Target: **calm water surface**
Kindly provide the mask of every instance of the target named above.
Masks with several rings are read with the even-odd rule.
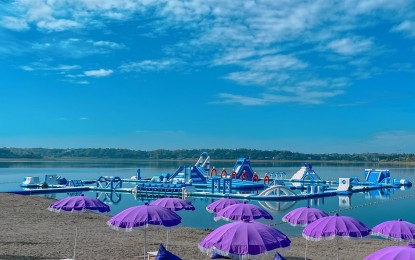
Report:
[[[372,228],[381,222],[400,218],[415,223],[415,212],[412,208],[415,204],[415,195],[414,188],[405,189],[392,189],[376,190],[365,193],[355,193],[350,196],[337,196],[291,202],[264,202],[250,201],[248,202],[264,207],[275,217],[273,221],[264,220],[260,222],[275,225],[280,230],[288,235],[301,235],[302,227],[292,227],[287,224],[281,224],[281,217],[295,208],[309,205],[331,213],[338,211],[343,215],[353,216]],[[140,167],[142,177],[150,177],[165,172],[174,172],[181,163],[177,162],[147,162],[133,163],[129,162],[105,163],[93,163],[81,161],[83,162],[0,162],[0,191],[15,190],[20,190],[19,183],[27,176],[38,176],[41,180],[47,174],[56,174],[69,179],[95,180],[102,176],[117,176],[123,178],[129,178],[135,174],[136,170]],[[338,165],[314,164],[313,168],[322,179],[329,180],[336,180],[340,177],[347,177],[356,176],[363,180],[365,168],[385,168],[390,169],[392,177],[407,179],[415,183],[415,168],[403,166],[377,167],[373,165],[358,164],[354,165]],[[223,221],[214,222],[212,214],[208,213],[204,207],[215,200],[211,198],[202,198],[192,197],[187,199],[196,207],[196,211],[179,211],[178,213],[183,218],[181,226],[215,229],[227,222]],[[131,194],[124,194],[93,192],[85,192],[85,196],[97,197],[111,206],[111,216],[131,206],[141,205],[152,200],[140,197],[136,198]],[[253,169],[261,176],[267,172],[279,172],[283,171],[287,173],[287,177],[291,177],[302,165],[301,163],[286,163],[268,164],[252,163]],[[44,195],[53,198],[60,199],[74,194],[61,193]],[[218,169],[225,167],[229,172],[235,163],[222,163],[217,165],[213,164]],[[132,184],[125,183],[123,187],[132,187]]]

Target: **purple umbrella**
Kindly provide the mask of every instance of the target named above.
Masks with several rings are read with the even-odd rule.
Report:
[[[393,246],[384,248],[377,251],[365,257],[363,260],[398,260],[402,259],[411,260],[415,260],[415,244],[409,242],[407,246]]]
[[[398,219],[399,220],[388,221],[381,223],[373,228],[371,234],[374,235],[393,240],[402,241],[414,241],[415,237],[415,225],[409,222]]]
[[[155,205],[150,205],[147,203],[144,205],[131,207],[124,210],[111,218],[107,223],[110,227],[117,230],[122,229],[128,232],[133,230],[144,226],[144,234],[145,238],[144,247],[144,257],[145,259],[146,247],[146,229],[147,225],[161,225],[166,227],[170,227],[175,226],[181,223],[181,217],[174,212],[168,209]]]
[[[332,216],[324,217],[317,220],[311,223],[304,228],[302,235],[306,240],[320,241],[321,240],[327,240],[340,237],[344,239],[355,238],[361,238],[366,236],[370,234],[371,229],[361,222],[351,217],[345,216],[339,216],[337,213]],[[337,260],[338,258],[338,249],[337,251]],[[307,249],[307,242],[306,247]],[[338,244],[338,238],[337,241]]]
[[[291,211],[285,215],[283,216],[282,221],[288,223],[293,226],[305,226],[323,217],[327,217],[328,215],[327,213],[321,210],[316,208],[305,207],[301,207]]]
[[[225,198],[215,201],[207,206],[206,209],[207,211],[211,213],[215,213],[231,205],[242,203],[242,201],[228,197],[229,198]]]
[[[273,218],[267,211],[257,206],[252,204],[248,204],[245,202],[237,204],[231,205],[223,209],[216,213],[215,217],[215,221],[222,219],[230,221],[237,221],[246,220],[251,221],[255,219],[263,218],[272,220]]]
[[[154,201],[149,204],[152,205],[158,205],[173,211],[188,210],[195,210],[195,208],[191,203],[186,201],[179,198],[171,197],[167,197],[165,198],[161,198]],[[166,247],[168,246],[169,236],[169,232],[167,229],[167,236]]]
[[[87,197],[82,194],[79,196],[75,196],[69,197],[56,201],[49,206],[48,210],[56,212],[66,211],[69,212],[77,211],[79,212],[88,211],[109,212],[110,210],[109,206],[105,204],[99,200],[95,198]],[[77,230],[77,226],[76,224],[75,231],[74,248],[74,252],[73,259],[75,259],[76,255]]]
[[[57,212],[64,211],[87,211],[85,210],[104,212],[109,212],[110,210],[109,206],[99,200],[95,198],[85,196],[82,194],[83,195],[69,197],[62,199],[51,204],[48,208],[48,210]]]
[[[209,254],[216,252],[224,256],[235,258],[244,259],[261,256],[269,251],[277,249],[288,248],[291,242],[287,236],[278,230],[259,222],[238,221],[224,225],[214,230],[199,243],[199,249],[203,252]]]
[[[186,210],[195,210],[195,208],[191,203],[186,201],[179,198],[171,197],[167,197],[165,198],[161,198],[154,201],[149,204],[152,205],[156,205],[161,206],[168,209],[175,211]]]

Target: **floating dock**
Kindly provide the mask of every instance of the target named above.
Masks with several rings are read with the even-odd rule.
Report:
[[[172,174],[166,173],[143,180],[140,175],[140,169],[138,169],[136,175],[129,179],[125,179],[115,176],[101,176],[96,180],[73,180],[67,181],[59,176],[53,175],[46,175],[44,182],[40,182],[39,177],[26,177],[22,183],[21,187],[33,187],[33,189],[26,188],[22,190],[8,191],[10,193],[29,195],[52,193],[95,191],[100,192],[131,193],[137,196],[145,196],[149,197],[160,196],[178,196],[185,197],[189,196],[218,198],[227,197],[265,201],[290,201],[306,199],[342,195],[348,195],[352,193],[387,188],[407,187],[413,185],[410,181],[402,179],[395,179],[390,176],[389,170],[365,169],[364,180],[360,181],[357,177],[341,178],[337,181],[329,181],[321,179],[313,169],[310,163],[305,163],[289,180],[284,172],[274,173],[266,173],[261,180],[253,170],[248,158],[239,158],[229,173],[223,168],[220,173],[214,167],[210,170],[210,158],[207,153],[203,153],[195,165],[190,167],[181,166]],[[123,183],[131,183],[134,187],[123,187]],[[61,184],[65,180],[67,186]]]

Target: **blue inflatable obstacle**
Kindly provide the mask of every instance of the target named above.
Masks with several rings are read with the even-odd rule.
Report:
[[[383,169],[365,169],[365,181],[372,184],[376,185],[383,184],[387,184],[399,186],[411,186],[412,184],[409,180],[403,179],[396,179],[391,177],[390,172],[389,170]]]
[[[291,180],[296,181],[319,182],[323,181],[322,180],[312,168],[312,167],[311,163],[304,163],[304,167],[303,165],[291,178]]]
[[[252,180],[254,173],[250,163],[250,159],[246,158],[239,158],[235,164],[232,171],[236,173],[236,179],[242,179],[242,174],[246,174],[247,175],[243,177],[248,179],[246,180]]]
[[[213,193],[232,193],[232,189],[239,190],[244,189],[255,190],[259,190],[264,188],[265,184],[259,181],[258,175],[256,175],[251,166],[250,159],[246,158],[239,158],[236,162],[232,170],[232,173],[228,175],[228,174],[224,168],[219,176],[214,167],[210,173],[210,177],[207,181],[206,189],[207,187]]]

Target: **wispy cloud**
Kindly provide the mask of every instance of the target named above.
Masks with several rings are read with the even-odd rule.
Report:
[[[20,67],[22,70],[29,71],[35,71],[39,70],[48,71],[65,71],[76,70],[81,68],[81,66],[77,65],[66,65],[62,64],[55,66],[51,66],[47,64],[43,63],[31,63],[33,64],[25,65],[24,65]]]
[[[88,56],[95,55],[109,54],[111,52],[126,48],[125,44],[109,41],[105,41],[101,40],[99,41],[83,39],[73,37],[75,38],[55,39],[49,40],[41,42],[36,42],[32,44],[31,49],[38,52],[42,54],[49,54],[51,53],[57,56],[80,59]]]
[[[87,0],[69,1],[40,1],[18,0],[13,3],[14,10],[8,10],[14,17],[7,18],[4,23],[0,23],[3,27],[15,30],[27,29],[29,23],[42,31],[53,32],[83,28],[91,24],[97,25],[96,17],[104,17],[112,19],[121,19],[125,18],[138,9],[142,5],[134,1],[125,0],[113,1],[91,1]],[[19,17],[18,20],[11,18]]]
[[[394,48],[386,45],[379,47],[376,34],[364,34],[371,29],[395,24],[386,29],[384,33],[399,32],[409,37],[415,37],[415,24],[413,20],[414,2],[409,0],[345,1],[332,2],[321,0],[313,1],[291,0],[238,1],[234,2],[215,0],[202,1],[198,0],[183,1],[179,0],[159,1],[110,0],[106,1],[85,0],[67,1],[43,1],[15,0],[0,22],[0,26],[10,30],[21,31],[36,29],[42,32],[52,33],[68,30],[74,32],[79,28],[106,28],[106,22],[114,20],[120,22],[131,21],[132,16],[139,24],[139,28],[149,28],[153,30],[139,30],[138,35],[143,31],[151,31],[152,37],[171,31],[180,30],[184,33],[167,44],[162,46],[164,59],[148,57],[130,62],[118,62],[118,69],[123,72],[155,72],[177,68],[177,66],[190,64],[192,69],[199,66],[227,68],[221,77],[239,84],[260,87],[256,97],[244,98],[244,104],[257,105],[287,102],[306,104],[320,104],[333,97],[342,94],[349,83],[337,88],[330,88],[334,83],[329,72],[342,70],[342,75],[346,78],[369,78],[391,71],[384,67],[373,66],[380,55],[379,48]],[[91,55],[110,54],[117,50],[128,50],[129,46],[121,42],[114,42],[112,38],[86,39],[79,35],[71,38],[50,38],[33,44],[31,49],[41,53],[80,59]],[[74,78],[83,76],[94,77],[102,77],[110,75],[114,71],[102,69],[70,74]],[[231,100],[242,100],[244,88],[234,92],[220,95]],[[325,82],[325,84],[316,84],[312,87],[304,86],[304,82]],[[306,95],[316,97],[314,101],[306,101]],[[151,22],[146,21],[148,12],[151,12]],[[26,65],[25,70],[35,69]],[[12,51],[5,49],[3,53]]]
[[[176,60],[170,59],[172,60],[142,60],[144,61],[126,63],[120,66],[119,69],[124,72],[145,72],[160,71],[168,69],[170,69],[179,63],[177,60]]]
[[[85,75],[89,77],[105,77],[110,76],[113,72],[113,70],[109,69],[108,70],[104,69],[99,69],[97,70],[89,70],[84,72],[84,76]]]
[[[347,37],[349,38],[344,38],[336,40],[334,40],[328,43],[327,47],[333,51],[339,54],[344,55],[354,55],[369,51],[372,47],[374,43],[370,40],[366,39],[361,39],[357,37]]]
[[[25,19],[20,19],[16,17],[6,16],[5,16],[0,19],[0,26],[2,26],[8,29],[14,30],[17,31],[24,31],[29,29],[29,25],[27,23]]]
[[[106,47],[112,49],[120,49],[125,48],[125,45],[123,44],[118,43],[109,41],[95,41],[89,40],[88,42],[95,46],[104,47]]]
[[[406,20],[404,21],[398,25],[392,28],[392,31],[399,32],[400,32],[408,36],[409,37],[415,37],[415,23],[414,21]]]

